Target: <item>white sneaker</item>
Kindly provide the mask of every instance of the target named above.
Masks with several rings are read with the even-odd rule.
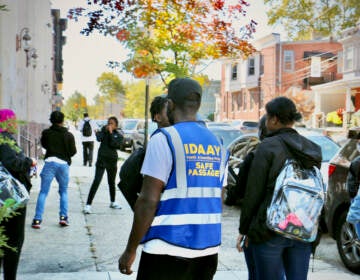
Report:
[[[86,205],[84,208],[83,212],[85,213],[83,214],[91,214],[92,213],[91,209],[91,205]]]
[[[109,207],[115,209],[121,209],[121,206],[116,202],[111,202]]]

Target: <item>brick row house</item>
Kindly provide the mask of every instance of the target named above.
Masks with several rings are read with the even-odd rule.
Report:
[[[302,113],[306,122],[311,122],[312,113],[315,107],[314,100],[314,95],[310,88],[314,85],[322,84],[341,79],[342,75],[338,70],[338,54],[342,49],[341,43],[331,40],[319,40],[288,42],[281,42],[279,34],[274,33],[257,40],[253,44],[258,51],[251,56],[243,60],[223,60],[222,65],[222,79],[220,101],[220,105],[218,109],[218,120],[230,120],[234,119],[249,120],[258,120],[265,112],[264,106],[268,101],[277,96],[286,96],[294,100]]]

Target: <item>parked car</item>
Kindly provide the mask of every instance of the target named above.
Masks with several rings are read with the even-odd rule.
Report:
[[[328,185],[327,201],[325,205],[325,221],[329,235],[336,240],[338,251],[341,259],[345,266],[351,271],[360,275],[360,242],[354,238],[356,236],[354,226],[346,222],[346,217],[350,204],[350,198],[347,191],[346,185],[346,181],[350,164],[352,160],[356,158],[359,154],[356,148],[357,140],[355,139],[348,139],[335,156],[330,161],[328,172],[329,176]]]
[[[132,149],[133,150],[144,146],[145,132],[145,122],[142,122],[140,126],[139,124],[136,130],[132,135],[133,144]],[[158,126],[156,122],[150,121],[148,123],[148,139],[149,141],[150,137],[155,130],[156,130]]]
[[[223,144],[226,147],[235,139],[242,135],[243,133],[237,129],[230,126],[208,126],[208,128]]]
[[[210,122],[205,122],[207,127],[209,128],[210,127],[214,127],[212,126],[218,127],[220,126],[225,127],[223,126],[227,127],[231,127],[230,123],[224,122],[212,122],[208,121]]]
[[[134,119],[126,118],[120,120],[118,129],[123,133],[124,138],[123,143],[120,149],[120,150],[124,151],[128,149],[132,150],[133,148],[133,133],[138,130],[137,129],[143,125],[144,121],[143,119]]]
[[[107,125],[107,122],[109,121],[100,119],[95,119],[94,121],[96,124],[99,130],[105,125]]]
[[[254,133],[258,131],[258,121],[244,120],[234,120],[229,124],[232,126],[240,130],[241,132],[246,133]]]
[[[225,197],[225,203],[226,199],[227,191],[235,186],[236,177],[239,172],[239,166],[247,154],[251,151],[255,149],[259,142],[258,136],[255,132],[250,134],[245,134],[236,139],[228,145],[228,149],[230,153],[229,166],[228,180],[228,184],[224,191]],[[340,147],[337,143],[330,138],[317,131],[306,129],[297,129],[299,133],[303,135],[320,146],[321,146],[322,150],[322,158],[321,171],[325,184],[328,179],[328,168],[330,159],[336,154]],[[239,204],[240,200],[236,203]]]

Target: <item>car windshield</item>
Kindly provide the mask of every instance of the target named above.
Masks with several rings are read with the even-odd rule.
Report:
[[[334,142],[332,140],[325,136],[307,135],[306,137],[310,140],[314,142],[320,146],[322,151],[322,161],[330,161],[331,158],[336,154],[339,149],[339,146]]]
[[[242,126],[251,127],[257,128],[258,126],[258,122],[254,122],[247,121],[243,122]]]
[[[123,120],[121,124],[121,128],[124,130],[134,130],[136,126],[136,125],[138,122],[138,120]]]
[[[244,134],[240,131],[235,129],[226,129],[211,127],[213,128],[209,128],[218,139],[224,143],[222,144],[226,147],[235,139]]]

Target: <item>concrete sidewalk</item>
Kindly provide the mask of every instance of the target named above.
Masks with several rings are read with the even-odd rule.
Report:
[[[136,272],[141,252],[140,246],[133,267],[134,273],[130,276],[119,274],[117,266],[119,257],[126,245],[132,222],[133,214],[121,193],[117,190],[116,199],[122,206],[121,210],[109,208],[110,199],[105,175],[93,202],[93,213],[85,216],[82,211],[94,175],[95,167],[82,167],[82,148],[80,142],[77,147],[78,151],[70,168],[71,181],[69,187],[69,215],[70,227],[61,228],[58,224],[59,208],[58,185],[54,182],[46,203],[45,213],[41,229],[37,230],[31,228],[31,222],[33,218],[35,206],[40,184],[40,178],[34,179],[30,202],[28,204],[25,241],[21,257],[18,273],[18,280],[76,280],[99,280],[136,279]],[[226,280],[247,279],[247,272],[243,254],[238,253],[235,247],[235,240],[237,236],[239,213],[230,208],[225,206],[223,214],[223,237],[221,250],[219,254],[219,261],[218,270],[215,276],[214,280]],[[309,272],[309,279],[344,280],[359,279],[359,276],[315,258],[314,268],[316,272]],[[120,157],[126,157],[127,153],[119,153]],[[97,146],[93,151],[97,152]]]

